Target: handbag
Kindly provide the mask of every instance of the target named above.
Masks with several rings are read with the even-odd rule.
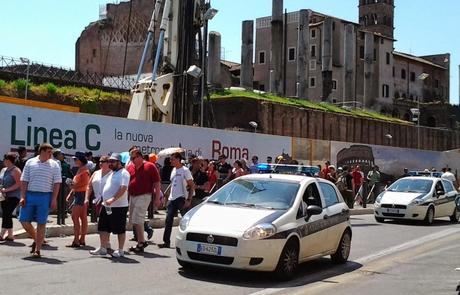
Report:
[[[0,193],[0,202],[7,200],[6,199],[5,195],[1,192]]]

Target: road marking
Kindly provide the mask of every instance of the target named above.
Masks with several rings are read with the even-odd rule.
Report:
[[[391,247],[377,252],[370,255],[355,259],[352,261],[357,263],[362,264],[368,263],[389,255],[422,245],[436,240],[450,235],[455,234],[460,232],[460,228],[451,228],[442,231],[431,234]],[[249,294],[250,295],[269,295],[285,291],[289,288],[285,287],[282,287],[282,283],[279,288],[269,288],[265,289]],[[300,278],[296,280],[301,280]]]
[[[412,240],[402,244],[391,247],[361,258],[355,259],[354,262],[356,262],[364,265],[364,264],[378,259],[385,256],[398,252],[424,244],[438,239],[453,234],[460,232],[460,228],[451,228],[446,230],[438,232]]]

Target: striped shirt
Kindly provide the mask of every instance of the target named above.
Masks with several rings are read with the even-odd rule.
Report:
[[[60,165],[55,161],[50,159],[44,162],[39,161],[39,156],[32,158],[27,161],[21,176],[21,181],[28,182],[27,190],[37,192],[53,192],[53,185],[62,182]]]

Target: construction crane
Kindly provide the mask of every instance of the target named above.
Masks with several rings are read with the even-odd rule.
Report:
[[[209,0],[156,0],[149,27],[147,38],[137,74],[136,84],[132,92],[132,100],[127,118],[132,119],[190,125],[198,123],[202,117],[203,107],[202,100],[204,92],[205,80],[203,75],[206,62],[206,49],[207,22],[210,13],[215,14],[216,10],[211,9]],[[152,75],[142,78],[142,72],[147,57],[149,53],[149,49],[156,32],[158,23],[160,23],[159,30],[159,37],[155,53]]]

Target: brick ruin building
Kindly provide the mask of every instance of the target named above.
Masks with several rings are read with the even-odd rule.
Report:
[[[107,4],[100,7],[100,20],[90,23],[81,34],[76,43],[76,54],[75,67],[78,72],[88,72],[114,76],[131,75],[137,72],[146,38],[149,24],[154,6],[154,1],[148,0],[133,0],[126,2],[121,2],[118,4]],[[152,68],[152,55],[146,63],[144,71],[149,72]],[[125,50],[126,52],[126,64],[125,61]]]

